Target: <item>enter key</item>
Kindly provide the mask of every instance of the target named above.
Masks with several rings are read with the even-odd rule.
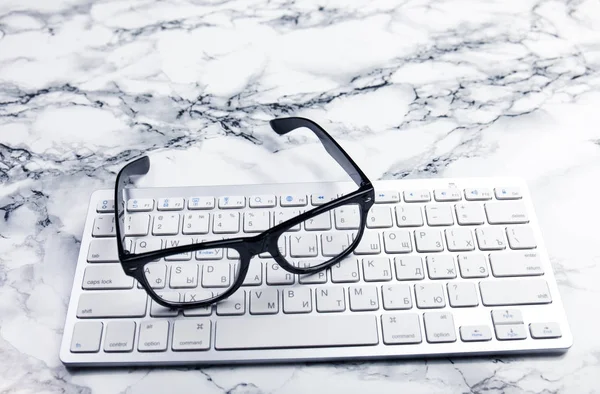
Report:
[[[532,276],[543,275],[544,271],[539,253],[532,251],[525,251],[521,252],[506,252],[490,253],[489,257],[492,270],[494,277]]]

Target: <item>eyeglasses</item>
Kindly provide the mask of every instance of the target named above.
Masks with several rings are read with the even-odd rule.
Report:
[[[128,164],[118,173],[115,188],[115,224],[119,259],[126,274],[136,279],[156,303],[169,308],[197,308],[206,307],[227,298],[242,286],[249,270],[251,258],[267,252],[285,270],[294,274],[313,274],[335,265],[355,250],[363,235],[368,212],[374,202],[374,188],[364,173],[332,137],[314,121],[297,117],[271,119],[270,126],[280,136],[302,127],[310,129],[318,138],[327,152],[342,168],[357,186],[356,190],[305,212],[252,237],[234,238],[179,245],[175,242],[165,245],[159,243],[149,247],[151,240],[132,240],[135,215],[128,213],[143,210],[144,199],[135,198],[136,184],[150,171],[150,158],[144,156]],[[329,259],[308,264],[299,264],[286,258],[280,251],[278,244],[291,230],[322,215],[329,215],[334,209],[337,214],[343,214],[346,221],[351,222],[355,233],[347,242],[328,255]],[[150,282],[150,263],[163,258],[167,260],[194,253],[202,259],[207,258],[203,279],[213,282],[208,288],[191,289],[183,301],[172,299],[158,293]],[[223,261],[209,263],[211,256],[221,256]],[[180,269],[186,269],[186,265],[180,265]],[[222,212],[217,215],[227,215]]]

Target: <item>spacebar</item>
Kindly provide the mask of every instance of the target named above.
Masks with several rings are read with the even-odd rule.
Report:
[[[244,349],[291,348],[314,347],[347,346],[355,346],[376,345],[378,341],[378,333],[376,317],[372,315],[322,315],[318,316],[302,316],[267,317],[224,319],[216,322],[216,338],[215,347],[219,350]]]

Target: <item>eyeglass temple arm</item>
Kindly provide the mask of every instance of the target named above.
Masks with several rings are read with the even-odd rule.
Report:
[[[272,128],[277,134],[282,135],[286,134],[291,131],[301,127],[309,128],[319,138],[325,149],[329,154],[346,172],[359,187],[371,183],[367,177],[359,167],[335,140],[320,126],[316,123],[308,119],[299,117],[290,117],[286,118],[271,119],[270,124]]]

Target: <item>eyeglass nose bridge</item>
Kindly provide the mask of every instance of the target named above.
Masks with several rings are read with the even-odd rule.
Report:
[[[272,237],[266,236],[262,236],[258,235],[258,236],[248,239],[245,246],[247,253],[252,257],[268,251],[271,241]]]

